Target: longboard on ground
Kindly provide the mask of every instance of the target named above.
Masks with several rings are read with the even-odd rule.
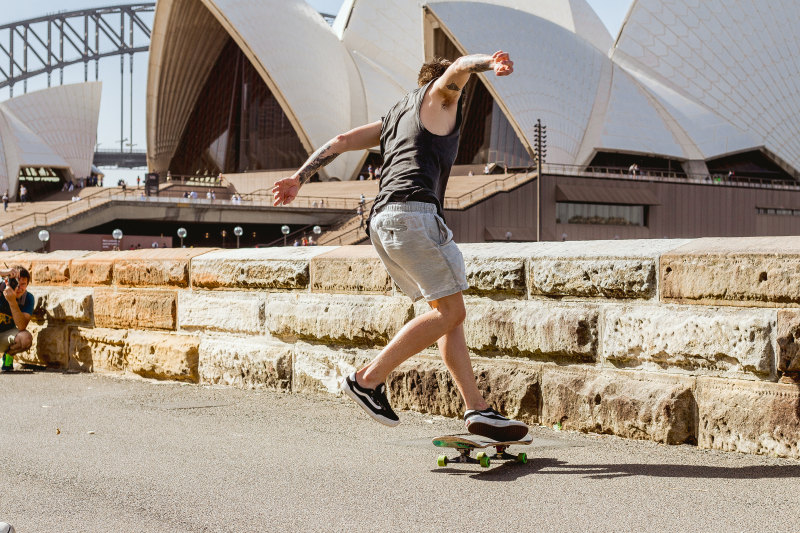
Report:
[[[516,445],[530,445],[533,437],[529,435],[520,440],[510,441],[497,441],[488,438],[470,434],[462,435],[449,435],[433,438],[433,444],[438,447],[454,448],[459,452],[459,456],[451,458],[441,454],[437,459],[438,466],[445,466],[451,463],[461,463],[480,464],[481,467],[488,468],[492,460],[515,461],[523,464],[527,462],[527,454],[523,452],[514,455],[506,452],[509,446]],[[471,457],[471,452],[476,449],[480,449],[494,447],[497,452],[489,456],[486,452],[478,452],[475,457]]]

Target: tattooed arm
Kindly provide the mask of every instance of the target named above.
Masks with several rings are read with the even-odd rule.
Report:
[[[493,70],[497,76],[507,76],[513,72],[513,61],[509,59],[509,54],[499,50],[492,55],[477,54],[459,57],[433,85],[433,93],[437,94],[442,100],[442,105],[446,106],[453,102],[457,101],[471,74]]]
[[[351,130],[346,133],[338,135],[326,143],[312,154],[304,164],[291,177],[278,180],[272,189],[275,206],[288,204],[297,196],[300,187],[311,179],[318,170],[328,164],[341,154],[348,151],[368,149],[379,144],[381,128],[381,122],[377,121]]]

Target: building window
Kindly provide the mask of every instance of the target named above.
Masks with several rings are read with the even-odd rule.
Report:
[[[556,211],[557,223],[562,224],[622,225],[627,226],[646,226],[647,205],[623,205],[580,203],[557,202]]]
[[[791,216],[800,216],[800,209],[776,208],[757,208],[757,215],[768,215]]]

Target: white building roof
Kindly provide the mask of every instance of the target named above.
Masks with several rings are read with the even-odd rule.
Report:
[[[800,168],[800,4],[779,0],[777,7],[752,0],[636,0],[615,42],[586,0],[344,0],[332,28],[302,0],[206,0],[197,3],[159,0],[153,34],[148,103],[148,147],[151,162],[173,155],[203,78],[210,68],[208,48],[178,44],[194,41],[173,33],[195,31],[177,11],[191,9],[196,19],[200,10],[235,40],[277,98],[309,153],[338,133],[380,118],[404,93],[415,88],[419,66],[432,52],[431,35],[435,23],[463,53],[490,53],[504,48],[515,62],[515,75],[502,79],[485,72],[480,77],[525,146],[531,150],[537,118],[548,127],[548,162],[587,165],[599,150],[699,161],[763,146],[796,169]],[[328,173],[348,180],[356,176],[364,153],[343,155],[328,166]],[[178,89],[179,76],[168,71],[176,67],[189,76],[184,97]]]
[[[93,159],[100,105],[101,82],[91,82],[54,87],[22,95],[0,103],[0,188],[2,193],[7,189],[13,198],[16,193],[20,169],[26,167],[43,167],[67,169],[76,177],[85,177],[89,175]]]
[[[663,86],[658,95],[700,147],[707,158],[749,147],[764,145],[796,168],[800,168],[800,28],[800,4],[790,1],[760,2],[753,0],[637,0],[631,10],[611,56],[614,61],[628,70]]]

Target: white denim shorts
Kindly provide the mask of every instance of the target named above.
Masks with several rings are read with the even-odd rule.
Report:
[[[391,277],[400,289],[415,301],[421,298],[431,301],[468,289],[462,253],[453,240],[453,234],[438,214],[435,204],[411,201],[402,203],[389,203],[373,216],[370,223],[370,233],[371,241]]]

